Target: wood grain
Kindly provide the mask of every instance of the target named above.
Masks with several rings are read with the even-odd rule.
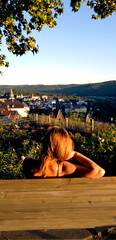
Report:
[[[53,229],[64,229],[85,228],[89,228],[107,226],[116,226],[116,177],[105,177],[98,179],[76,178],[43,179],[33,180],[0,180],[0,231],[21,230],[30,230]]]

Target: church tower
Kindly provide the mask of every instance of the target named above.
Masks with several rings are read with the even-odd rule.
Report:
[[[12,88],[11,88],[10,92],[10,96],[9,99],[14,100],[15,99],[14,96]]]

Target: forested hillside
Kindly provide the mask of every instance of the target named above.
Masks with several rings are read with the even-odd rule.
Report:
[[[60,85],[0,85],[0,94],[10,90],[10,88],[13,88],[13,90],[17,89],[17,91],[34,92],[36,93],[41,92],[55,94],[55,93],[64,95],[77,96],[90,96],[107,97],[105,96],[112,97],[116,97],[116,80],[112,81],[109,81],[100,83],[86,84],[78,84]]]

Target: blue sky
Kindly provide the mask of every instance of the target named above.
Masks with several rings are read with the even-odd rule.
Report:
[[[110,80],[116,80],[116,13],[104,20],[97,20],[91,19],[92,10],[87,7],[86,4],[82,4],[81,9],[76,13],[72,12],[71,8],[69,6],[71,1],[67,0],[68,1],[64,1],[65,9],[63,14],[57,18],[57,26],[54,28],[43,27],[43,29],[40,33],[34,32],[34,36],[36,37],[37,43],[39,46],[39,53],[36,55],[34,55],[30,52],[21,57],[19,56],[17,57],[7,51],[3,43],[3,53],[6,53],[7,59],[10,63],[10,67],[8,69],[1,66],[1,70],[5,73],[1,76],[0,74],[0,85],[7,84],[70,84],[74,83],[78,84],[89,83],[102,82]]]

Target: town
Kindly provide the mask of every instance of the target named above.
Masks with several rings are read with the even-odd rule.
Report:
[[[14,122],[21,118],[26,118],[30,115],[33,115],[37,117],[38,116],[43,114],[52,118],[56,118],[60,121],[65,118],[69,116],[69,114],[73,113],[77,113],[82,115],[84,120],[86,121],[88,110],[88,102],[81,98],[78,98],[78,101],[73,101],[62,98],[57,98],[53,96],[43,95],[39,96],[35,96],[33,93],[31,96],[25,96],[22,94],[14,96],[13,90],[11,89],[9,94],[6,98],[4,95],[0,96],[0,119],[2,123],[7,124]]]

